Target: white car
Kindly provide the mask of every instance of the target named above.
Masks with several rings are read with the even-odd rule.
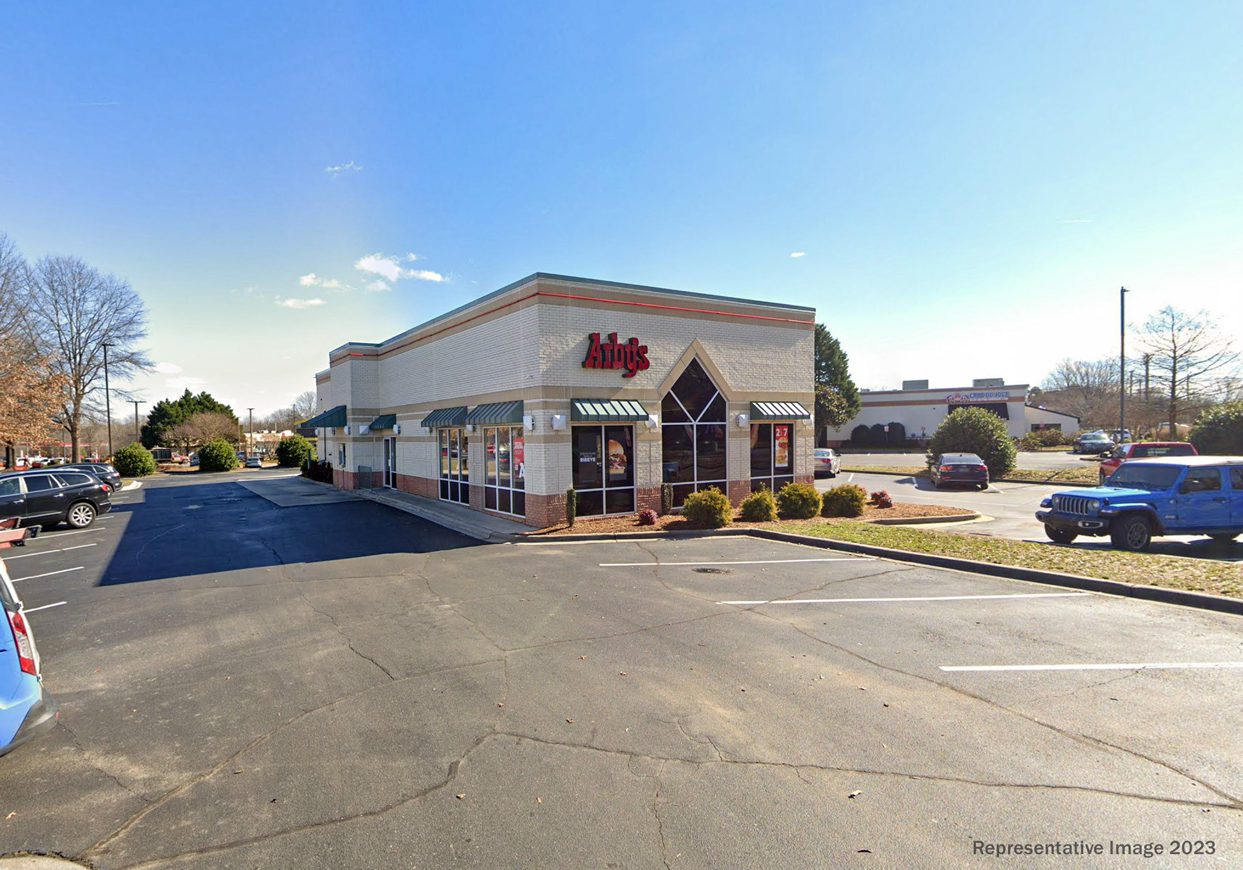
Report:
[[[815,448],[813,468],[817,476],[823,474],[829,477],[835,477],[840,473],[841,465],[841,456],[832,448]]]
[[[257,455],[254,455],[247,458],[245,462],[245,468],[262,468],[262,461],[261,457]]]

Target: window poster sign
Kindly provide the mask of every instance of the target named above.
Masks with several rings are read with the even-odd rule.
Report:
[[[624,481],[627,477],[628,460],[626,448],[619,440],[608,439],[608,476],[610,481]]]
[[[512,451],[514,470],[514,484],[516,488],[523,484],[525,477],[525,462],[524,435],[516,433],[521,430],[515,430],[513,441]]]
[[[790,468],[790,424],[774,424],[774,468]]]

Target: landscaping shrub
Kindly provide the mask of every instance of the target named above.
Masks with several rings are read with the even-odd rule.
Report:
[[[784,486],[777,494],[778,514],[783,519],[805,519],[814,517],[819,513],[821,506],[821,498],[820,494],[813,485],[805,483],[791,483]]]
[[[1188,438],[1200,454],[1213,455],[1243,455],[1243,402],[1231,402],[1207,409],[1199,414]]]
[[[1024,435],[1020,441],[1020,448],[1026,450],[1034,450],[1042,448],[1061,446],[1069,443],[1064,433],[1059,429],[1047,428],[1030,432]]]
[[[312,460],[308,460],[302,471],[303,476],[315,481],[329,483],[333,482],[332,468],[329,462],[322,460],[318,461]]]
[[[721,528],[732,520],[732,507],[727,496],[716,487],[709,487],[686,496],[682,510],[683,516],[695,526],[702,528]]]
[[[869,503],[878,508],[891,508],[893,505],[893,499],[887,491],[882,490],[871,493]]]
[[[113,458],[113,464],[117,471],[124,477],[140,477],[154,473],[158,468],[151,452],[138,443],[133,443],[117,452]]]
[[[871,430],[865,425],[862,424],[855,427],[852,431],[850,440],[852,444],[859,446],[871,446]]]
[[[571,528],[575,525],[577,505],[577,497],[575,489],[571,487],[566,492],[565,515],[566,525]]]
[[[280,467],[302,467],[311,460],[314,450],[309,440],[302,436],[295,434],[280,441],[276,449],[276,454]]]
[[[223,438],[217,438],[204,445],[199,449],[200,471],[209,472],[229,471],[236,467],[238,462],[233,446]]]
[[[888,425],[888,431],[886,434],[886,445],[890,447],[902,447],[906,440],[906,433],[905,426],[899,422],[890,422]]]
[[[930,465],[937,456],[944,453],[967,452],[979,455],[987,466],[992,479],[999,479],[1014,468],[1017,452],[1016,446],[1008,433],[1006,422],[996,414],[979,407],[960,407],[951,412],[943,421],[933,436],[929,446],[927,461]]]
[[[642,526],[653,526],[657,523],[658,516],[657,512],[653,509],[648,508],[639,512],[638,517],[638,524]]]
[[[766,487],[750,494],[741,502],[741,516],[744,521],[751,522],[766,522],[775,521],[778,517],[778,510],[776,498]]]
[[[671,513],[673,509],[673,493],[672,486],[668,483],[663,483],[660,490],[661,498],[660,514],[663,516]]]
[[[852,484],[844,484],[830,489],[825,495],[823,501],[822,515],[826,517],[857,517],[862,515],[868,496],[867,492],[862,487]]]
[[[887,442],[887,435],[884,424],[877,423],[870,426],[869,439],[869,444],[873,446],[882,447],[886,446]]]

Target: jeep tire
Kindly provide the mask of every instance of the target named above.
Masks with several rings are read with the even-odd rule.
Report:
[[[1128,514],[1118,518],[1111,524],[1110,537],[1113,548],[1136,552],[1146,550],[1151,540],[1151,526],[1146,518],[1137,514]]]
[[[1046,523],[1045,527],[1046,535],[1054,542],[1060,544],[1070,544],[1078,537],[1078,533],[1069,530],[1057,528]]]

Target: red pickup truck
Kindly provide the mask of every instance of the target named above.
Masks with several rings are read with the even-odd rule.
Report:
[[[1194,456],[1199,454],[1192,444],[1185,442],[1137,442],[1118,445],[1109,457],[1101,462],[1099,468],[1099,478],[1101,485],[1105,485],[1106,479],[1116,471],[1126,460],[1145,458],[1153,458],[1169,456]]]

